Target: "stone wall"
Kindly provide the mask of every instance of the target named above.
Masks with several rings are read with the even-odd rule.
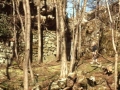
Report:
[[[56,31],[45,30],[41,33],[43,33],[42,36],[43,40],[42,41],[43,46],[42,44],[42,49],[43,61],[54,60],[55,60],[56,52],[57,43],[56,42]],[[38,46],[38,38],[37,31],[34,31],[33,36],[33,61],[34,59],[37,60]]]
[[[8,64],[6,63],[10,64],[12,56],[13,56],[12,46],[9,46],[8,43],[6,43],[0,42],[0,64]]]
[[[46,30],[44,31],[43,32],[43,58],[44,56],[43,60],[55,59],[56,53],[56,48],[57,46],[56,39],[57,41],[56,36],[56,32],[54,31],[50,31]]]
[[[42,33],[42,39],[43,37],[42,42],[42,52],[43,58],[42,58],[44,62],[52,60],[55,60],[56,56],[56,49],[57,45],[56,40],[56,31],[44,30]],[[9,43],[8,41],[5,45],[3,42],[0,42],[0,62],[1,64],[6,63],[9,59],[9,62],[13,54],[12,48],[13,47],[9,45]],[[33,62],[36,61],[37,61],[38,53],[38,35],[37,30],[33,30],[33,35],[32,46]],[[24,56],[24,51],[25,43],[23,41],[19,40],[20,41],[21,41],[19,45],[20,45],[19,48],[19,59],[22,58],[23,60]]]

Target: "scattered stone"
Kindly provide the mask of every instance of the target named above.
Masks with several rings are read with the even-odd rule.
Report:
[[[63,78],[57,81],[59,82],[57,83],[60,88],[63,89],[66,87],[66,78]]]
[[[60,90],[60,87],[58,85],[58,81],[55,81],[54,83],[53,81],[50,87],[50,90]]]
[[[78,74],[77,77],[76,81],[72,89],[73,90],[87,90],[87,81],[84,75],[82,75],[82,72]]]
[[[74,71],[73,73],[69,73],[67,79],[67,87],[72,87],[76,81],[77,75]]]
[[[106,66],[102,66],[102,68],[104,72],[104,74],[107,74],[108,76],[112,74],[113,72],[113,68],[114,70],[113,65],[110,64]]]
[[[89,76],[91,77],[87,78],[87,81],[89,85],[93,87],[97,85],[96,81],[95,76]]]
[[[36,85],[38,86],[35,86],[31,89],[34,90],[42,90],[40,86],[41,85]]]

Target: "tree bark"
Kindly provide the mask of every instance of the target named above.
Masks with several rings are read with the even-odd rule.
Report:
[[[32,83],[35,84],[35,82],[34,75],[32,70],[31,61],[29,59],[29,67],[31,78]]]
[[[56,10],[56,28],[57,40],[57,50],[56,57],[58,62],[60,59],[60,46],[61,48],[60,43],[60,37],[59,24],[59,15],[58,17],[59,13],[58,9],[59,7],[59,5],[56,1],[56,6],[55,4]]]
[[[14,43],[13,50],[14,48],[13,53],[14,54],[16,54],[12,56],[15,56],[17,63],[18,61],[18,56],[17,43],[17,36],[16,38],[17,34],[16,36],[17,32],[15,24],[16,19],[15,18],[15,10],[16,12],[15,0],[12,0],[13,6],[13,16],[14,28],[14,35],[13,40],[14,38]]]
[[[40,11],[40,6],[37,6],[37,10],[38,18],[38,62],[40,63],[44,62],[42,60],[42,52],[41,54],[42,50],[41,44],[42,46],[41,38],[42,40],[41,35],[41,24]]]
[[[81,24],[79,24],[77,28],[78,28],[78,43],[79,41],[77,50],[78,51],[77,56],[78,57],[80,58],[81,46]],[[76,9],[77,13],[76,11],[77,17],[78,18],[79,18],[80,10],[80,4],[81,0],[78,0],[77,3],[78,3],[77,6],[77,11]]]
[[[119,18],[120,16],[120,0],[119,1]]]
[[[74,43],[75,39],[75,17],[74,13],[75,9],[74,11],[75,7],[74,8],[75,4],[75,1],[73,0],[73,19],[72,30],[73,28],[72,32],[72,36],[71,49],[71,54],[70,52],[71,56],[70,68],[69,72],[73,72],[73,69],[75,61],[74,59],[75,59],[74,46],[75,41]]]
[[[19,11],[19,0],[17,0],[16,3],[16,11],[20,20],[21,27],[22,29],[23,37],[23,41],[25,41],[25,30],[23,21]],[[25,12],[25,8],[23,4],[24,10]]]
[[[78,31],[79,31],[79,26],[81,23],[83,19],[83,16],[86,8],[87,0],[85,0],[83,5],[82,12],[81,12],[81,17],[80,18],[78,17],[79,18],[77,22],[77,27],[76,30],[75,30],[76,34],[75,34],[75,39],[74,39],[74,35],[73,35],[73,42],[72,42],[73,44],[72,44],[73,45],[72,48],[73,48],[72,53],[71,53],[72,55],[71,55],[71,62],[70,62],[70,72],[73,72],[75,69],[76,50],[77,50],[77,44],[78,44]],[[74,32],[74,30],[73,31]],[[74,33],[73,33],[74,34]],[[80,34],[81,35],[81,34]],[[81,42],[81,41],[80,41]],[[79,46],[78,46],[79,47]]]
[[[25,15],[25,31],[26,29],[25,34],[25,38],[26,36],[25,43],[25,58],[23,64],[23,69],[24,71],[23,70],[24,74],[24,90],[28,90],[28,68],[30,57],[29,59],[30,55],[30,37],[31,23],[31,15],[30,11],[29,0],[23,0],[23,3]]]
[[[61,51],[62,55],[62,56],[61,60],[62,58],[61,66],[61,71],[60,78],[66,78],[66,77],[68,73],[67,66],[67,62],[66,49],[66,44],[65,31],[65,24],[64,26],[65,22],[64,24],[64,19],[63,19],[65,15],[65,7],[63,7],[62,2],[61,0],[60,5],[60,28],[61,32],[62,44],[62,53]],[[65,4],[65,3],[64,2],[64,4]]]
[[[81,12],[81,16],[80,14],[81,18],[80,16],[80,21],[78,21],[79,33],[79,39],[78,50],[79,54],[78,52],[79,55],[77,56],[80,56],[81,50],[81,41],[82,43],[81,39],[82,41],[81,34],[81,24],[83,20],[86,8],[87,2],[87,0],[84,0],[84,2]],[[79,19],[79,14],[78,17]]]
[[[115,76],[114,74],[115,81],[115,85],[114,90],[117,90],[118,84],[117,86],[118,76],[118,69],[117,71],[118,65],[118,53],[116,47],[114,36],[114,32],[112,24],[113,24],[113,22],[110,11],[108,3],[108,0],[106,0],[106,3],[108,11],[110,22],[110,26],[112,34],[112,41],[113,47],[115,54],[115,66],[114,64],[115,70]]]

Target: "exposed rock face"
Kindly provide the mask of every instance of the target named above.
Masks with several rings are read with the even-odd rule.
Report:
[[[91,58],[92,56],[91,46],[92,42],[96,42],[98,49],[99,51],[99,46],[101,38],[101,32],[102,34],[101,29],[101,21],[97,19],[94,19],[90,21],[85,24],[85,26],[83,26],[82,33],[82,53],[84,53],[84,57],[87,58]]]
[[[100,47],[101,47],[101,54],[103,54],[109,56],[114,56],[115,53],[114,52],[112,42],[112,31],[109,24],[107,25],[108,24],[104,24],[102,28],[102,35]],[[120,25],[120,20],[119,22],[120,18],[119,19],[117,14],[113,16],[113,20],[116,21],[112,23],[112,25],[114,33],[114,38],[117,49],[118,53],[120,48],[120,42],[119,44],[120,40],[120,27],[119,29]]]
[[[104,7],[100,7],[98,13],[97,11],[98,15],[98,19],[94,19],[96,18],[95,16],[95,12],[94,10],[89,13],[87,13],[87,17],[86,17],[88,21],[88,22],[83,24],[82,29],[82,52],[86,58],[91,58],[91,55],[93,55],[89,53],[91,52],[90,50],[90,45],[92,41],[94,41],[98,43],[99,49],[98,48],[99,53],[100,53],[107,56],[114,56],[114,52],[112,42],[112,32],[110,26],[109,15],[106,8]],[[114,31],[114,35],[116,46],[119,53],[120,46],[119,42],[120,38],[120,19],[118,15],[118,2],[113,3],[115,4],[110,5],[110,9],[113,21],[112,26]]]
[[[82,53],[84,53],[85,58],[91,58],[92,54],[91,53],[91,44],[94,40],[97,43],[98,47],[98,52],[103,55],[110,56],[114,56],[114,52],[112,42],[112,32],[110,26],[110,24],[108,24],[109,19],[105,20],[107,21],[102,22],[101,20],[97,19],[93,19],[89,21],[83,25],[82,34]],[[116,45],[118,51],[119,53],[120,46],[119,42],[120,38],[120,22],[117,14],[113,16],[113,20],[115,20],[115,24],[114,22],[112,25],[114,32],[114,37]]]

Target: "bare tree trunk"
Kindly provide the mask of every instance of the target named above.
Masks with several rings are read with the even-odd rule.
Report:
[[[83,6],[81,14],[81,17],[80,18],[78,17],[79,18],[77,22],[77,26],[76,31],[74,42],[71,43],[73,43],[73,47],[71,59],[70,68],[70,72],[73,72],[75,69],[75,65],[76,53],[78,41],[78,36],[79,26],[81,23],[82,22],[84,13],[86,8],[87,0],[85,0]],[[80,33],[80,35],[81,35],[81,34]],[[80,42],[81,42],[81,41],[80,40]]]
[[[76,59],[77,41],[78,41],[78,30],[80,29],[77,27],[77,28],[74,28],[75,27],[73,23],[73,40],[72,40],[72,47],[71,50],[72,50],[72,53],[71,53],[72,55],[71,54],[70,71],[69,72],[73,72],[75,68],[75,59]],[[76,16],[78,16],[78,13],[76,12]],[[76,20],[74,19],[74,24]],[[78,11],[78,8],[75,10]],[[74,7],[73,7],[73,11],[74,11]],[[74,13],[73,13],[73,16],[74,16]],[[76,29],[75,31],[74,29]],[[75,1],[74,4],[75,4]],[[73,0],[74,1],[74,0]],[[75,5],[74,5],[75,6]],[[74,18],[74,17],[73,17]]]
[[[71,60],[70,65],[70,72],[73,72],[75,69],[75,65],[76,53],[77,46],[78,38],[78,29],[76,29],[75,38],[73,49],[72,53],[73,51]]]
[[[80,57],[81,47],[81,23],[77,25],[79,26],[77,27],[78,29],[78,43],[79,41],[77,49],[78,53],[77,51],[77,57],[81,58]],[[78,0],[77,3],[78,3],[77,6],[77,10],[76,15],[77,13],[77,18],[79,18],[80,10],[80,4],[81,0]]]
[[[25,31],[26,29],[25,36],[26,37],[25,44],[25,58],[23,64],[23,69],[24,71],[23,70],[24,74],[24,90],[28,90],[28,68],[30,57],[29,59],[30,55],[30,37],[31,23],[31,16],[30,11],[29,0],[23,0],[23,3],[25,15]]]
[[[14,53],[13,54],[15,54],[16,61],[18,62],[18,57],[17,44],[17,36],[16,38],[17,34],[16,36],[17,33],[15,23],[16,19],[15,18],[15,10],[16,12],[15,2],[16,1],[12,0],[13,4],[13,15],[14,19],[13,17],[14,27],[14,44],[13,49],[14,47]],[[15,55],[13,55],[13,56],[14,56]]]
[[[60,59],[60,46],[61,48],[60,43],[60,37],[59,24],[59,15],[58,17],[59,13],[58,11],[59,5],[56,1],[56,6],[55,4],[56,10],[56,28],[57,40],[57,50],[56,57],[58,62]]]
[[[16,22],[15,14],[16,8],[15,4],[16,6],[15,1],[16,0],[12,0],[13,6],[13,17],[14,29],[14,34],[13,41],[14,39],[13,43],[14,42],[12,47],[13,51],[12,55],[13,53],[12,57],[13,55],[12,60],[14,57],[17,63],[18,63],[18,56],[17,43],[17,39],[16,35],[17,37],[16,33],[17,35],[16,25],[15,20]],[[20,65],[18,65],[18,66],[19,66]]]
[[[75,56],[74,49],[74,45],[75,41],[74,43],[75,39],[75,18],[74,11],[75,7],[73,7],[73,19],[72,30],[73,28],[72,33],[73,31],[72,36],[71,49],[71,57],[70,68],[69,72],[72,72],[73,70],[74,65],[75,61]],[[75,6],[75,1],[73,0],[73,6]]]
[[[30,59],[29,61],[29,67],[31,78],[31,80],[33,84],[35,83],[34,74],[32,70],[31,63]]]
[[[19,0],[16,0],[16,11],[20,20],[21,28],[22,28],[22,32],[24,37],[23,38],[25,42],[25,33],[24,24],[21,16],[19,10]],[[25,9],[24,8],[24,10],[25,10]]]
[[[81,23],[82,23],[84,17],[85,11],[86,10],[87,0],[84,0],[84,3],[81,11],[81,17],[80,17],[80,21],[78,21],[78,27],[79,27],[79,44],[78,44],[79,49],[78,49],[79,54],[81,53],[81,43],[82,41],[81,41],[82,39],[81,39]],[[78,16],[79,17],[79,16]],[[79,56],[80,56],[80,55]]]
[[[66,77],[68,73],[67,66],[67,62],[66,49],[66,44],[65,31],[65,24],[64,26],[65,22],[64,24],[64,19],[63,19],[65,15],[65,6],[64,8],[61,1],[60,3],[60,28],[61,32],[62,44],[62,58],[61,67],[61,71],[60,78],[65,78]],[[64,4],[65,4],[65,3],[64,2]]]
[[[25,40],[25,33],[24,24],[21,16],[19,10],[19,5],[20,1],[18,0],[16,0],[15,5],[16,3],[15,7],[16,5],[16,11],[18,16],[20,20],[20,24],[22,29],[23,37],[24,38],[20,38],[23,39],[23,43]],[[20,62],[19,59],[19,55],[17,55],[17,49],[16,50],[15,52],[17,56],[15,57],[17,58],[16,62],[18,63],[18,67],[21,69],[23,69],[19,66]],[[15,47],[17,48],[17,42],[15,42],[16,46]],[[15,41],[17,41],[16,39]]]
[[[86,9],[87,1],[89,0],[84,0],[84,3],[82,8],[80,20],[79,19],[78,24],[80,24],[80,26],[83,20]]]
[[[119,1],[119,18],[120,16],[120,0]]]
[[[42,60],[42,52],[41,54],[42,49],[41,44],[42,46],[41,37],[41,24],[40,19],[41,21],[40,16],[40,6],[37,6],[37,10],[38,18],[38,62],[40,63],[44,62]]]
[[[81,31],[82,31],[81,28],[81,22],[79,25],[79,39],[78,43],[79,41],[78,46],[78,55],[80,59],[81,55],[80,56],[81,52],[81,45],[82,39],[81,34],[82,36]]]
[[[115,52],[115,85],[114,90],[117,90],[118,85],[117,87],[118,75],[118,69],[117,71],[118,63],[118,53],[116,49],[116,46],[114,38],[114,31],[112,26],[113,22],[110,11],[108,3],[108,0],[106,0],[106,3],[108,11],[110,22],[110,26],[112,33],[112,40],[113,48]]]

